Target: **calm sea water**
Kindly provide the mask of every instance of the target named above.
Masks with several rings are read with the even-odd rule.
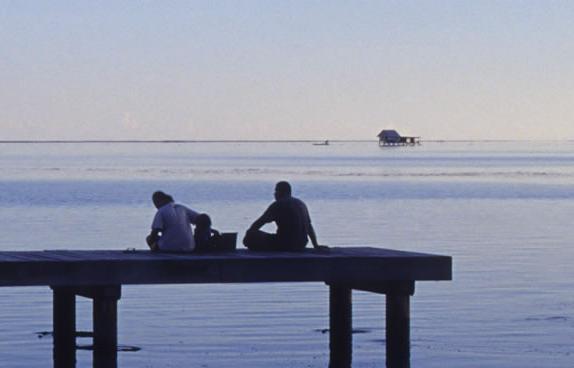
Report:
[[[144,239],[155,211],[149,199],[154,190],[163,189],[188,206],[211,215],[217,229],[242,233],[271,201],[275,181],[291,180],[296,195],[307,202],[321,243],[340,246],[363,245],[453,255],[455,279],[451,282],[419,282],[412,303],[412,361],[414,367],[566,367],[574,366],[574,243],[574,142],[493,142],[425,143],[417,147],[379,148],[376,143],[335,142],[328,146],[314,146],[309,143],[186,143],[0,144],[0,250],[145,248]],[[119,367],[327,367],[328,356],[328,304],[327,288],[321,284],[126,286],[119,304],[119,344],[142,347],[141,351],[119,353]],[[49,288],[0,288],[0,367],[50,367],[52,339],[35,333],[51,330],[51,293]],[[354,367],[381,367],[384,363],[384,296],[354,292],[354,327],[363,331],[354,335]],[[91,306],[88,300],[78,299],[78,330],[91,330]],[[78,351],[78,368],[91,365],[91,352]],[[90,339],[78,339],[78,344],[91,344]]]

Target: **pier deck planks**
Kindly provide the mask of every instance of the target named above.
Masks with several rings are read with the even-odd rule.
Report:
[[[315,281],[332,282],[377,282],[405,280],[451,280],[451,258],[446,256],[364,247],[332,248],[326,251],[310,249],[299,252],[253,252],[246,250],[238,250],[234,252],[202,254],[184,253],[160,253],[147,251],[93,250],[8,251],[0,252],[0,286],[38,286],[43,285],[60,286],[105,285],[185,283],[296,282]]]

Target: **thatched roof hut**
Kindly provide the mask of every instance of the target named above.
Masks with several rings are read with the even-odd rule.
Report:
[[[420,144],[420,137],[406,136],[402,136],[395,130],[383,130],[378,134],[379,140],[379,145],[409,145]]]
[[[383,130],[378,134],[379,140],[380,141],[382,141],[386,143],[400,143],[401,137],[397,131],[395,130]]]

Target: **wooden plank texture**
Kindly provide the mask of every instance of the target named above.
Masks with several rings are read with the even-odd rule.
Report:
[[[184,253],[159,253],[147,251],[96,250],[92,251],[73,250],[0,252],[0,286],[31,286],[36,285],[65,286],[139,284],[187,283],[289,282],[321,281],[329,283],[378,283],[391,280],[450,280],[452,276],[451,257],[446,256],[364,247],[332,248],[326,251],[308,249],[298,252],[254,252],[242,249],[234,252],[202,254]]]

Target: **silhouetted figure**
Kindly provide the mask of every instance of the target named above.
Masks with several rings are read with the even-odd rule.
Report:
[[[193,251],[196,245],[191,225],[196,223],[198,213],[180,204],[176,204],[171,196],[161,191],[155,191],[152,196],[152,200],[157,210],[151,226],[152,230],[146,239],[147,243],[152,251]]]
[[[195,252],[206,252],[210,251],[215,250],[217,238],[220,236],[219,232],[211,227],[212,223],[210,217],[206,214],[202,213],[197,216],[195,220],[195,225],[194,238],[196,245]]]
[[[276,200],[267,209],[251,226],[247,231],[243,241],[244,245],[251,250],[301,250],[305,248],[310,237],[312,243],[315,248],[322,248],[317,241],[315,232],[311,222],[307,207],[304,202],[297,198],[291,196],[291,185],[287,181],[282,181],[276,184],[274,196]],[[272,234],[259,230],[264,224],[275,222],[277,226],[277,234]]]

